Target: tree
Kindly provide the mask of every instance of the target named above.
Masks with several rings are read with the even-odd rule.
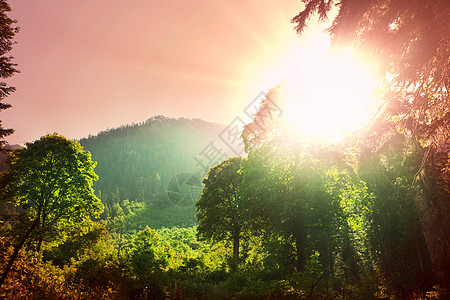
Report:
[[[12,50],[13,40],[16,34],[20,28],[14,25],[18,22],[8,17],[7,13],[11,11],[9,4],[4,0],[0,0],[0,78],[5,79],[10,77],[19,72],[16,68],[16,64],[12,62],[13,57],[6,55]],[[8,86],[5,82],[0,82],[0,111],[11,107],[11,105],[3,102],[5,98],[15,91],[15,87]],[[0,121],[0,151],[6,142],[1,139],[15,132],[11,129],[2,128],[1,119]]]
[[[218,241],[230,240],[233,244],[233,260],[236,262],[239,257],[240,240],[244,226],[244,222],[239,204],[239,187],[242,179],[242,175],[239,171],[243,158],[239,157],[232,157],[211,168],[207,176],[203,181],[204,187],[200,199],[196,204],[198,223],[198,235],[201,237]]]
[[[45,237],[50,237],[52,232],[68,228],[81,221],[91,216],[97,215],[104,209],[101,201],[95,196],[92,187],[93,181],[98,178],[94,171],[95,163],[91,159],[90,153],[83,150],[79,143],[56,134],[51,134],[31,143],[27,143],[25,148],[17,150],[9,156],[6,163],[9,169],[0,175],[0,189],[1,201],[15,204],[25,209],[25,214],[31,224],[18,243],[0,279],[0,286],[4,281],[19,251],[23,245],[33,233],[37,244],[36,248],[38,252]]]
[[[275,233],[293,241],[296,253],[297,271],[303,271],[307,260],[307,248],[310,243],[307,238],[309,231],[312,227],[331,228],[328,223],[333,221],[335,210],[331,207],[340,201],[333,201],[333,197],[327,191],[326,185],[327,179],[325,175],[329,168],[340,160],[342,155],[310,138],[303,137],[290,126],[283,117],[280,107],[285,99],[284,88],[285,83],[281,82],[277,87],[270,89],[261,102],[259,110],[255,114],[252,122],[244,126],[242,136],[249,158],[242,166],[244,180],[241,187],[242,205],[248,214],[249,225],[256,234],[263,234],[264,230]],[[312,217],[309,211],[316,210],[319,206],[321,210],[321,216]]]
[[[335,48],[353,48],[355,55],[377,62],[380,73],[384,77],[386,94],[385,116],[392,117],[407,137],[412,138],[421,146],[423,159],[415,175],[422,181],[413,180],[416,187],[415,203],[435,271],[442,284],[450,286],[450,224],[448,217],[450,210],[450,191],[448,187],[450,180],[450,103],[449,95],[450,85],[450,24],[447,19],[450,12],[450,2],[445,0],[401,1],[305,0],[305,9],[292,19],[299,34],[304,30],[307,20],[316,12],[322,20],[327,18],[335,3],[340,9],[329,30]],[[434,247],[435,241],[441,241],[442,246]],[[440,224],[432,229],[431,224]]]
[[[137,274],[140,279],[148,279],[152,272],[159,271],[163,269],[167,264],[167,260],[166,256],[169,250],[167,245],[165,250],[160,246],[160,237],[156,230],[146,227],[145,229],[139,232],[133,240],[134,246],[131,252],[131,263],[135,274]]]
[[[358,172],[365,182],[375,198],[368,213],[371,225],[368,229],[368,236],[372,254],[380,270],[390,285],[398,289],[409,285],[413,287],[425,278],[430,277],[431,265],[420,223],[415,207],[415,190],[412,176],[420,163],[420,155],[410,142],[392,128],[391,135],[387,136],[385,142],[377,147],[361,147],[360,154]],[[436,228],[439,223],[427,224]],[[440,247],[439,242],[435,246]]]
[[[280,83],[278,86],[269,90],[260,104],[258,111],[254,114],[252,122],[244,126],[243,131],[241,136],[245,146],[245,150],[248,154],[251,150],[260,146],[265,142],[269,141],[276,135],[276,131],[280,129],[281,125],[280,118],[282,112],[279,106],[284,96],[283,89],[283,83]]]
[[[317,146],[307,150],[305,145],[295,145],[287,139],[275,138],[249,153],[249,157],[242,166],[243,178],[241,186],[241,205],[247,213],[251,229],[257,234],[274,233],[292,241],[295,249],[296,271],[304,271],[305,266],[308,255],[308,251],[321,249],[322,257],[326,257],[328,252],[326,242],[322,243],[328,233],[335,231],[336,216],[339,211],[339,199],[331,194],[326,187],[330,179],[326,173],[334,166],[332,153]]]

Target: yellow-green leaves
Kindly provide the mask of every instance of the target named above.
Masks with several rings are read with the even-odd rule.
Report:
[[[25,148],[17,150],[9,157],[6,163],[9,169],[0,175],[0,187],[1,201],[12,203],[29,209],[28,215],[32,220],[39,219],[38,234],[42,237],[46,236],[46,232],[56,228],[66,228],[72,226],[75,222],[79,222],[86,218],[97,215],[103,210],[103,204],[94,194],[92,187],[93,181],[98,178],[94,171],[95,163],[91,160],[90,153],[84,151],[78,142],[66,138],[57,134],[49,134],[34,142],[27,143]]]

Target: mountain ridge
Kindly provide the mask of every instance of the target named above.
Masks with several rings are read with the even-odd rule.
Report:
[[[106,209],[102,218],[109,218],[114,216],[115,212],[123,203],[140,208],[135,224],[137,230],[147,226],[155,228],[176,226],[183,227],[193,226],[196,222],[195,213],[195,202],[200,196],[202,183],[201,178],[205,177],[209,168],[227,157],[226,150],[226,144],[218,137],[227,127],[223,125],[198,119],[178,118],[170,118],[159,115],[150,118],[143,122],[105,130],[80,140],[81,145],[91,153],[93,160],[97,162],[96,172],[99,176],[98,181],[94,183],[94,189],[105,205]],[[215,160],[205,161],[203,154],[210,145],[214,145],[214,149],[219,150],[222,155],[216,155]],[[208,156],[212,156],[209,149]]]

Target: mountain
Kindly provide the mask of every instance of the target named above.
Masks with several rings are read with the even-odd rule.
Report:
[[[155,116],[140,124],[127,125],[101,132],[97,135],[79,140],[83,147],[92,154],[92,159],[97,162],[96,172],[100,178],[94,184],[94,189],[105,205],[104,218],[112,218],[122,213],[136,216],[130,226],[134,229],[141,229],[148,225],[153,228],[177,226],[184,227],[194,225],[196,221],[195,214],[195,202],[200,196],[202,185],[201,181],[206,174],[210,167],[229,157],[228,153],[232,153],[227,146],[218,136],[224,134],[226,127],[222,125],[208,122],[198,119],[187,119],[183,118],[175,119],[162,116]]]

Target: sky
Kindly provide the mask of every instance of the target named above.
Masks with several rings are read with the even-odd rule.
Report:
[[[106,129],[144,121],[152,116],[199,118],[227,125],[263,90],[278,84],[267,81],[267,74],[292,51],[292,42],[299,40],[289,20],[303,7],[300,0],[266,1],[232,0],[228,1],[210,0],[185,1],[179,0],[156,1],[148,0],[122,1],[112,0],[78,1],[43,0],[35,1],[9,0],[12,10],[10,16],[16,19],[21,28],[11,53],[21,72],[6,82],[18,88],[7,100],[13,107],[0,113],[4,128],[13,128],[16,132],[6,139],[11,145],[35,140],[48,133],[57,132],[69,138],[78,139]]]

